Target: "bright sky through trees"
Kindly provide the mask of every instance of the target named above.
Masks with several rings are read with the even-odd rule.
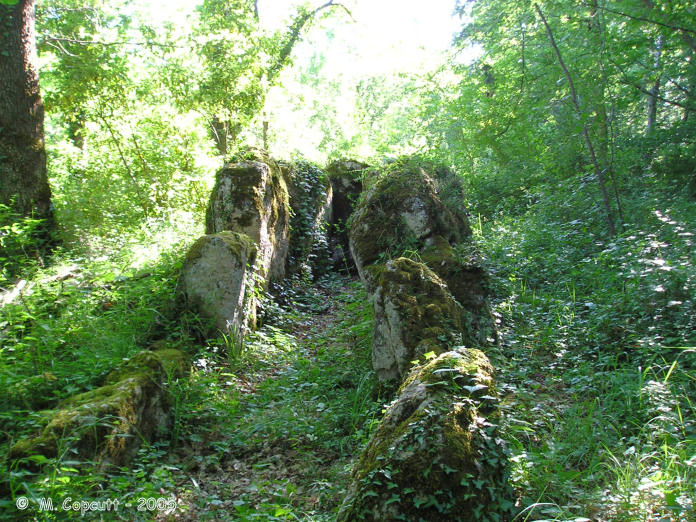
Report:
[[[342,68],[360,68],[362,73],[418,70],[433,54],[446,50],[451,42],[453,35],[461,25],[458,17],[453,15],[454,0],[431,0],[426,9],[420,0],[345,0],[344,5],[352,12],[353,20],[345,13],[336,11],[332,15],[332,20],[324,23],[322,29],[331,28],[335,44],[328,48],[329,41],[318,37],[316,24],[304,38],[305,45],[298,47],[295,54],[312,54],[307,43],[327,45],[322,51],[341,64]],[[150,2],[138,0],[137,11],[147,13],[148,22],[161,21],[184,21],[200,2],[183,0],[157,0]],[[267,28],[281,31],[288,27],[290,19],[299,4],[298,0],[258,0],[261,23]],[[317,6],[323,4],[321,0],[308,5]]]
[[[447,49],[461,22],[453,14],[454,0],[435,0],[430,2],[427,9],[423,9],[423,3],[417,0],[349,0],[346,4],[353,16],[353,20],[341,13],[334,13],[342,22],[333,21],[329,23],[334,30],[336,46],[322,50],[339,62],[333,65],[343,68],[360,68],[362,73],[399,71],[403,72],[417,70],[434,54]],[[261,22],[272,28],[281,28],[287,24],[287,20],[297,2],[292,0],[259,0]],[[318,36],[313,32],[305,40],[310,41]]]

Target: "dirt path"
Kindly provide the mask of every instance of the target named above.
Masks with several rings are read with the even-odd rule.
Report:
[[[346,488],[353,459],[366,439],[380,406],[372,398],[369,357],[371,315],[359,282],[336,277],[296,295],[291,306],[274,321],[275,325],[266,325],[253,335],[242,357],[231,363],[227,371],[218,373],[223,385],[217,398],[217,422],[211,426],[209,420],[202,423],[205,428],[189,437],[193,441],[182,453],[182,466],[191,466],[179,487],[183,512],[176,520],[207,520],[228,519],[251,520],[332,520]],[[225,402],[228,410],[220,415]]]

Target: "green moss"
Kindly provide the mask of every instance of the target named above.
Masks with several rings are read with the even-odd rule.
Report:
[[[497,426],[482,417],[491,398],[487,396],[476,397],[470,390],[483,386],[492,389],[491,367],[484,354],[477,350],[460,349],[443,355],[415,369],[399,389],[399,398],[387,408],[387,412],[370,441],[354,472],[354,484],[339,513],[338,521],[367,520],[454,520],[471,521],[484,520],[503,521],[512,519],[514,494],[508,483],[505,449],[497,435]]]
[[[248,252],[249,258],[248,263],[253,263],[256,253],[256,247],[254,242],[248,235],[236,232],[227,231],[223,231],[218,233],[206,235],[200,238],[191,246],[186,255],[184,260],[184,264],[190,264],[200,257],[205,246],[214,238],[220,238],[231,251],[237,254],[238,258],[242,259],[242,252]]]
[[[38,436],[17,442],[10,450],[10,458],[15,459],[40,454],[49,457],[57,457],[61,448],[74,447],[80,456],[87,458],[105,458],[113,462],[124,462],[139,444],[140,437],[148,439],[154,436],[165,413],[166,398],[160,385],[166,378],[183,375],[187,360],[183,352],[171,348],[152,352],[148,351],[137,354],[121,369],[113,372],[107,377],[107,385],[76,395],[66,400],[47,417],[48,423]]]
[[[327,176],[330,179],[347,178],[353,180],[359,180],[362,178],[363,174],[369,167],[368,165],[359,161],[348,159],[342,159],[331,162],[326,168]]]
[[[124,452],[126,441],[118,439],[117,435],[128,435],[131,429],[121,429],[134,425],[136,421],[135,402],[139,396],[150,391],[148,388],[155,386],[148,375],[132,376],[117,383],[104,386],[88,392],[77,395],[65,401],[60,408],[54,411],[47,425],[38,436],[18,442],[10,449],[10,458],[15,459],[36,454],[52,457],[58,456],[59,448],[68,445],[76,448],[79,454],[86,457],[94,457],[104,449],[110,457],[118,459]],[[116,436],[106,439],[107,433]]]
[[[460,208],[454,210],[444,205],[439,196],[436,183],[432,177],[416,163],[405,162],[390,166],[367,192],[351,220],[350,229],[350,237],[362,265],[369,265],[381,259],[398,257],[407,251],[420,252],[427,244],[429,237],[440,236],[450,242],[460,242],[471,237],[471,231],[466,216]],[[404,213],[411,212],[410,205],[417,202],[417,212],[424,216],[427,230],[426,237],[417,237],[405,221]]]
[[[463,343],[469,345],[487,345],[490,339],[496,337],[495,330],[495,323],[489,308],[487,300],[488,290],[488,278],[479,254],[475,246],[470,243],[460,243],[452,247],[442,236],[435,236],[427,247],[420,253],[420,259],[442,278],[446,283],[451,293],[464,310],[463,318],[464,332]]]
[[[460,343],[463,330],[463,311],[450,295],[444,282],[425,265],[407,258],[398,258],[384,265],[373,265],[369,270],[381,292],[394,306],[403,324],[401,333],[403,344],[412,350],[411,359],[422,358],[425,353],[432,351],[438,354],[448,350],[453,346]]]
[[[140,352],[131,358],[123,368],[112,371],[107,377],[105,381],[106,384],[116,383],[124,379],[142,374],[146,375],[154,381],[158,382],[165,378],[170,377],[175,378],[183,376],[188,364],[187,358],[183,352],[177,349],[171,348],[154,351],[146,351]]]
[[[402,384],[401,389],[416,381],[428,383],[441,382],[450,375],[458,377],[457,385],[471,385],[474,381],[478,384],[483,384],[489,388],[489,392],[494,393],[493,368],[488,359],[482,351],[477,349],[467,349],[462,351],[449,351],[436,358],[414,367]]]

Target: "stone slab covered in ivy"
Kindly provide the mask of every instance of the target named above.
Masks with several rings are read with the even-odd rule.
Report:
[[[445,353],[425,363],[415,366],[401,386],[394,402],[389,405],[385,415],[371,438],[354,471],[354,481],[338,515],[338,520],[344,522],[359,520],[452,521],[506,521],[512,518],[514,506],[514,492],[509,485],[505,447],[497,432],[496,419],[496,393],[492,366],[480,350],[460,348]]]
[[[289,248],[287,263],[288,276],[299,272],[307,272],[316,276],[328,270],[328,250],[326,225],[330,219],[333,203],[333,189],[326,172],[312,163],[302,160],[298,160],[291,162],[281,162],[280,166],[287,183],[291,210]]]

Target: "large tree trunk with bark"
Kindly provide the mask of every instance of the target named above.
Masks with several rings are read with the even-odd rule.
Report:
[[[34,0],[21,0],[14,6],[0,5],[0,203],[12,206],[21,215],[47,219],[51,217],[50,192],[46,169],[46,157],[44,145],[44,111],[39,89],[34,12]]]

